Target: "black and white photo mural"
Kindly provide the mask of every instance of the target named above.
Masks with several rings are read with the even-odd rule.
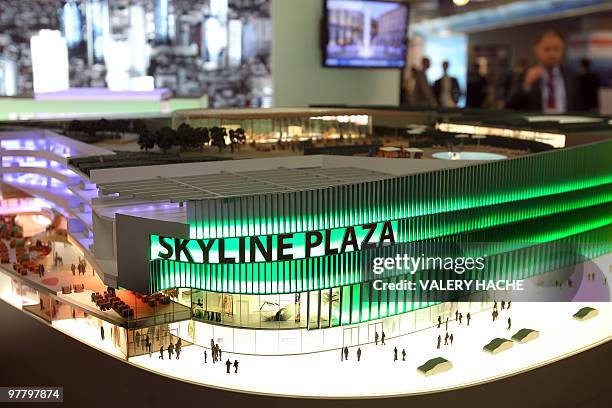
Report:
[[[49,91],[33,79],[37,70],[56,70],[60,79],[64,74],[70,87],[107,87],[112,90],[142,90],[154,88],[168,88],[177,97],[206,97],[210,107],[261,107],[270,105],[272,94],[270,67],[271,37],[270,0],[3,0],[0,16],[0,96],[30,96],[35,93]]]

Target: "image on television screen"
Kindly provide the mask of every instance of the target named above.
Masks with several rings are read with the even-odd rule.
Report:
[[[407,26],[408,22],[408,6],[402,3],[385,1],[359,0],[326,0],[326,18],[327,42],[325,46],[324,65],[330,67],[363,67],[402,68],[405,64]]]

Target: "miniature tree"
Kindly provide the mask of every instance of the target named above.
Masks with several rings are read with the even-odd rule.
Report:
[[[214,126],[214,127],[210,129],[210,135],[212,142],[212,144],[218,147],[219,151],[222,151],[223,147],[225,147],[225,137],[226,133],[225,129],[217,126]]]
[[[196,143],[195,144],[196,135],[193,128],[187,123],[182,123],[178,128],[176,132],[176,143],[180,146],[181,150],[185,149],[189,147],[193,147]]]
[[[138,140],[137,142],[141,149],[144,149],[146,153],[155,146],[156,142],[156,134],[151,133],[146,127],[140,130]]]
[[[210,143],[210,136],[208,128],[204,127],[199,127],[195,129],[195,139],[196,147],[199,147],[201,151],[205,145]]]
[[[104,118],[103,118],[97,121],[97,131],[102,132],[110,132],[112,128],[112,126],[111,122],[110,122]]]
[[[147,127],[144,121],[140,119],[139,119],[132,121],[132,131],[137,134],[142,134],[146,129],[147,131]]]
[[[69,135],[70,134],[78,132],[82,132],[84,130],[84,126],[82,122],[78,120],[72,120],[69,125],[68,128]]]
[[[241,128],[238,128],[236,131],[236,137],[239,143],[243,144],[246,143],[246,134],[245,129]]]
[[[165,152],[174,146],[176,142],[176,132],[168,126],[163,127],[156,133],[155,142],[160,149]]]

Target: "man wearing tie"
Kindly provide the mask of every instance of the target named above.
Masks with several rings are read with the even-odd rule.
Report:
[[[563,57],[564,45],[563,41],[559,34],[553,31],[546,31],[541,36],[534,48],[536,57],[539,64],[528,69],[521,84],[514,91],[506,104],[506,108],[513,109],[538,111],[550,114],[558,114],[582,109],[580,91],[577,86],[578,81],[560,65]]]

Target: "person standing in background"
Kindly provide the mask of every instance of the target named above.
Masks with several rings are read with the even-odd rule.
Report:
[[[431,65],[430,58],[424,57],[421,62],[421,69],[413,67],[411,71],[413,85],[412,85],[409,99],[410,105],[415,107],[432,108],[437,107],[438,104],[434,95],[432,88],[429,83],[426,74],[426,72]]]
[[[444,61],[442,65],[443,71],[443,76],[434,83],[434,94],[438,102],[439,106],[446,108],[453,108],[457,106],[461,93],[458,81],[456,78],[448,75],[449,63],[448,61]]]
[[[555,114],[582,109],[582,97],[575,78],[561,65],[564,51],[564,44],[560,35],[556,31],[548,30],[541,35],[534,48],[538,64],[529,68],[524,75],[523,82],[513,92],[507,103],[506,108],[513,109],[539,111],[545,113]]]
[[[580,63],[580,73],[578,78],[583,98],[582,107],[586,110],[597,110],[599,105],[598,97],[599,79],[597,75],[590,70],[591,61],[587,58],[583,58]]]
[[[466,97],[466,106],[473,108],[481,108],[486,100],[487,98],[487,81],[486,77],[480,74],[479,68],[479,64],[473,64],[468,73]]]

